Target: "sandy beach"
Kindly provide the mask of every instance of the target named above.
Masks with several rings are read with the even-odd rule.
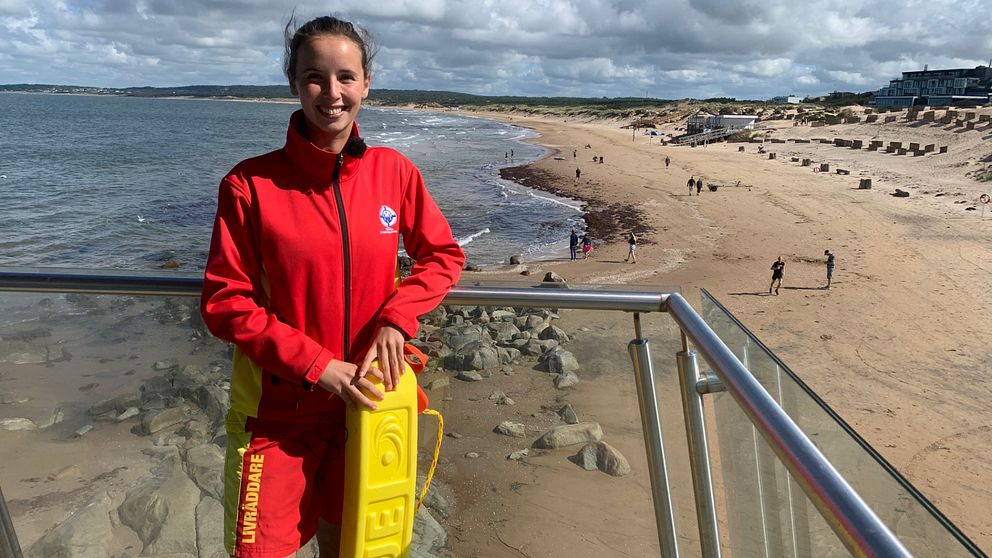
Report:
[[[929,499],[982,548],[992,548],[992,525],[985,510],[991,496],[992,413],[984,403],[992,394],[989,341],[992,330],[992,304],[988,295],[992,265],[992,214],[981,220],[980,194],[992,188],[965,175],[990,162],[992,131],[986,121],[973,130],[927,122],[906,122],[904,111],[896,122],[808,127],[787,120],[759,123],[758,135],[767,134],[766,149],[777,157],[759,154],[755,143],[720,143],[696,147],[661,146],[660,139],[622,128],[619,122],[567,120],[500,113],[486,115],[539,132],[536,142],[558,151],[550,157],[504,174],[527,184],[588,202],[587,212],[608,217],[590,221],[592,235],[600,244],[591,260],[540,262],[525,266],[532,276],[551,269],[571,282],[678,287],[697,309],[701,287],[713,294]],[[837,147],[824,143],[793,143],[792,139],[837,138],[913,142],[948,146],[948,152],[917,157]],[[787,262],[781,295],[769,295],[770,265],[779,255]],[[640,236],[636,264],[624,263],[626,231],[633,229]],[[832,289],[826,290],[823,251],[829,248],[838,258]],[[720,187],[690,196],[685,183],[691,175]],[[577,385],[572,396],[596,399],[594,382]],[[848,175],[812,172],[818,162],[851,171]],[[590,313],[581,322],[597,328],[600,318]],[[857,189],[861,178],[872,178],[873,189]],[[911,193],[907,199],[891,196],[896,187]],[[812,159],[814,166],[801,166],[802,158]]]
[[[463,281],[538,281],[550,270],[574,284],[602,284],[679,291],[699,310],[700,288],[716,297],[982,549],[992,548],[992,523],[985,508],[992,497],[992,443],[990,363],[992,245],[992,206],[983,221],[977,197],[992,186],[965,176],[992,161],[992,133],[986,121],[976,131],[948,125],[903,122],[807,127],[784,121],[762,122],[757,132],[776,159],[758,153],[755,143],[719,143],[697,148],[669,146],[615,121],[533,118],[517,113],[472,113],[536,130],[535,142],[555,151],[543,160],[503,171],[508,179],[586,202],[588,229],[597,246],[591,259],[526,262],[517,266],[463,273]],[[557,390],[546,372],[536,372],[534,358],[497,370],[482,382],[464,382],[436,369],[419,379],[422,386],[444,379],[427,392],[447,423],[436,479],[451,503],[446,517],[436,514],[448,533],[448,556],[521,557],[649,556],[659,554],[644,445],[626,342],[634,336],[630,314],[562,310],[556,323],[573,338],[566,346],[580,364],[578,385]],[[10,483],[3,488],[24,548],[99,490],[108,490],[116,502],[149,470],[151,437],[132,435],[129,423],[101,426],[81,442],[71,432],[84,423],[84,407],[52,434],[4,433],[21,455],[46,455],[45,463],[26,458],[5,466]],[[669,453],[681,552],[699,554],[677,382],[671,370],[679,332],[667,315],[644,317],[658,367],[663,421]],[[181,328],[151,350],[144,346],[123,347],[110,363],[100,351],[77,355],[71,366],[107,369],[106,377],[118,378],[99,397],[135,392],[158,360],[180,354],[179,364],[214,366],[227,355],[190,352],[188,332]],[[580,420],[600,423],[605,441],[626,456],[632,471],[622,478],[583,469],[569,460],[581,446],[535,451],[529,446],[544,430],[563,423],[557,412],[568,402]],[[770,140],[834,138],[914,142],[948,146],[948,152],[917,157],[843,148],[824,143],[774,143]],[[16,410],[38,422],[59,405],[59,398],[42,389]],[[49,367],[18,367],[1,380],[11,397]],[[779,255],[787,262],[780,295],[769,295],[770,265]],[[421,420],[421,472],[433,447],[434,420]],[[492,431],[505,419],[525,424],[526,437],[511,438]],[[837,254],[833,288],[825,290],[824,249]],[[685,182],[692,176],[719,187],[690,196]],[[792,158],[849,170],[851,174],[817,173]],[[638,234],[637,263],[626,263],[626,233]],[[83,376],[61,387],[69,393],[91,389],[97,382]],[[137,555],[141,544],[125,537],[120,556]],[[498,390],[515,401],[501,406],[492,397]],[[517,461],[506,457],[526,447],[532,454]],[[857,189],[863,178],[872,178],[873,189]],[[904,199],[890,195],[897,187],[911,193]],[[674,122],[661,133],[678,133]]]

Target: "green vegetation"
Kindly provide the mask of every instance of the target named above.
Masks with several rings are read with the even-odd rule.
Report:
[[[605,98],[496,96],[485,96],[445,91],[372,89],[368,101],[368,105],[401,106],[442,110],[447,109],[515,113],[566,119],[577,118],[611,119],[626,121],[632,126],[643,128],[679,121],[698,112],[717,115],[734,114],[751,114],[767,119],[785,118],[787,112],[797,109],[808,114],[810,119],[838,124],[847,114],[836,109],[843,106],[866,103],[871,97],[870,93],[835,93],[814,99],[806,98],[804,106],[786,105],[764,101],[744,100],[722,97],[699,100],[689,99],[675,100],[633,97]],[[104,88],[62,85],[33,84],[0,85],[0,91],[150,97],[175,97],[264,100],[283,100],[292,98],[287,85],[254,86],[250,85],[198,85],[171,87]]]

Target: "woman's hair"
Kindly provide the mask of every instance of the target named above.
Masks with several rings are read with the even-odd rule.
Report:
[[[287,23],[284,29],[285,48],[284,71],[288,79],[292,81],[295,77],[298,49],[304,44],[313,39],[323,36],[341,36],[354,42],[362,52],[362,68],[366,78],[371,77],[371,63],[377,51],[377,47],[370,33],[361,27],[332,16],[323,16],[315,18],[296,28],[296,18],[294,13]]]

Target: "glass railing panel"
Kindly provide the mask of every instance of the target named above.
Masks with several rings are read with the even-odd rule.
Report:
[[[450,550],[454,556],[656,556],[660,553],[644,442],[630,355],[625,347],[634,336],[632,315],[616,312],[532,308],[447,306],[436,333],[427,337],[437,361],[447,369],[431,369],[420,378],[433,405],[443,413],[447,430],[436,475],[437,489],[453,498],[448,513],[434,513],[447,532]],[[577,457],[587,442],[545,449],[539,441],[547,432],[573,423],[592,424],[606,444],[624,458],[630,472],[601,470],[612,465],[602,461],[581,466]],[[494,341],[498,348],[520,350],[520,355],[484,370],[458,370],[473,367],[470,354]],[[432,419],[421,420],[422,452],[432,448],[434,436]],[[519,438],[495,432],[505,421],[523,427]],[[554,340],[563,334],[568,338],[557,346],[565,355],[552,358]],[[476,344],[453,348],[472,341],[455,336],[470,335]],[[454,355],[441,356],[439,351],[453,349]],[[440,348],[446,335],[449,347]]]
[[[918,556],[982,556],[981,552],[923,496],[845,423],[705,290],[702,297],[702,314],[705,320],[751,372],[911,553]],[[750,551],[787,540],[790,533],[798,540],[808,539],[814,554],[819,556],[816,544],[826,544],[830,537],[824,534],[818,513],[808,507],[805,521],[787,523],[784,519],[798,507],[785,505],[792,501],[781,490],[790,486],[794,495],[796,485],[781,474],[771,473],[782,468],[728,394],[720,394],[712,398],[723,480],[725,486],[730,544]]]
[[[27,556],[52,556],[61,541],[84,532],[93,555],[132,555],[144,547],[138,531],[158,521],[188,539],[177,549],[196,551],[196,522],[220,522],[220,516],[196,508],[220,491],[213,471],[181,473],[193,454],[198,464],[214,463],[220,447],[211,442],[221,433],[229,357],[227,347],[206,335],[198,318],[195,298],[134,297],[101,295],[0,293],[0,449],[0,480],[18,539]],[[148,486],[170,473],[189,506],[173,509],[168,518],[134,512],[135,500],[125,503],[134,488]],[[115,527],[110,520],[120,509],[124,527]],[[203,545],[222,550],[217,541],[203,541]]]
[[[195,298],[61,294],[1,293],[0,298],[0,426],[0,480],[21,546],[29,557],[50,555],[85,519],[87,533],[97,533],[104,555],[180,553],[203,556],[221,552],[220,474],[224,441],[223,424],[230,369],[230,347],[207,334],[199,320]],[[447,308],[422,330],[420,341],[432,355],[432,365],[419,379],[434,407],[444,413],[446,428],[434,485],[425,505],[433,520],[418,519],[417,537],[456,555],[647,556],[660,554],[632,365],[625,345],[634,337],[632,315],[618,312],[511,308]],[[551,373],[541,357],[551,347],[533,343],[505,362],[486,366],[479,380],[462,375],[447,325],[480,325],[494,344],[510,348],[514,330],[495,325],[505,321],[532,338],[552,323],[570,338],[559,345],[574,356],[578,381]],[[599,469],[598,454],[590,471],[576,462],[583,443],[548,449],[535,447],[536,440],[549,430],[568,423],[567,405],[578,421],[598,424],[604,441],[626,460],[630,471],[617,477]],[[666,316],[657,313],[658,327],[646,328],[655,349],[673,355],[677,335]],[[418,472],[424,474],[432,456],[436,432],[434,418],[421,417]],[[523,437],[512,437],[494,431],[504,420],[524,425]],[[656,370],[674,380],[674,357],[656,362]],[[168,517],[146,513],[168,494]],[[672,418],[665,431],[679,432],[682,426]],[[681,414],[674,398],[665,416]]]

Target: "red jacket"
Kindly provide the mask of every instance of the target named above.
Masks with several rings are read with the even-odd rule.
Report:
[[[390,323],[410,338],[417,333],[419,316],[435,308],[458,279],[465,257],[452,236],[450,227],[426,189],[418,168],[393,149],[375,147],[336,155],[315,147],[300,132],[305,116],[298,110],[292,117],[283,149],[240,162],[221,182],[211,246],[205,273],[200,309],[211,333],[235,345],[230,407],[247,415],[268,418],[290,418],[318,414],[340,405],[338,398],[314,386],[330,359],[357,362],[369,346],[378,323]],[[408,254],[416,261],[410,276],[396,286],[398,243],[401,234]]]

